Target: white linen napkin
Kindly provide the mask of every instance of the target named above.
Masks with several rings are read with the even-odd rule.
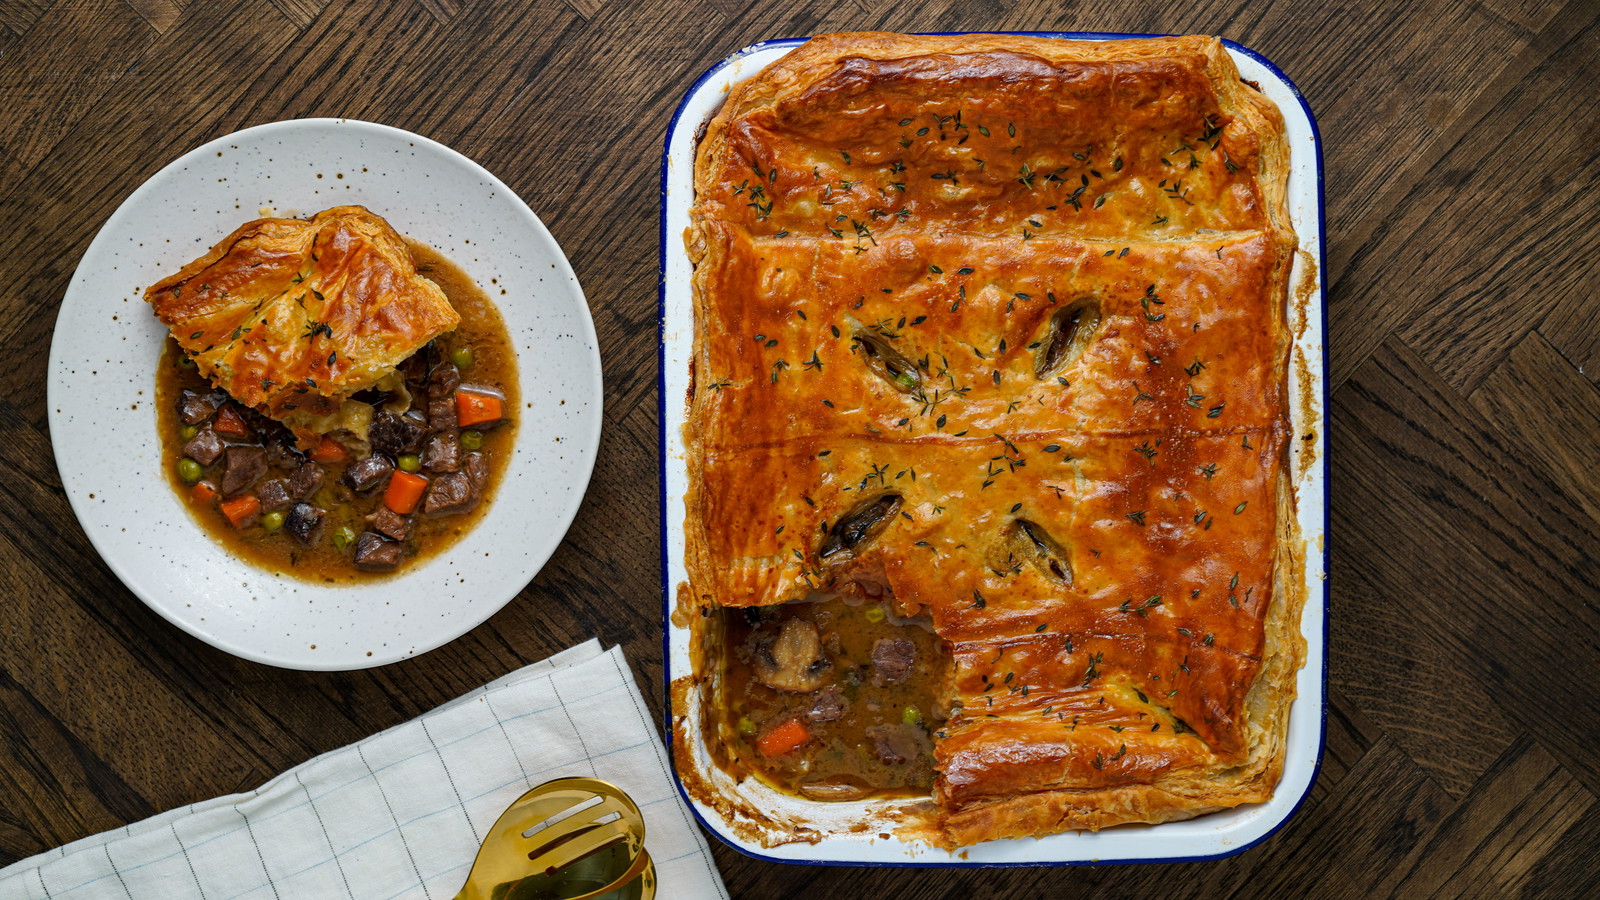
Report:
[[[485,832],[511,802],[535,784],[565,776],[589,776],[611,781],[629,793],[646,817],[646,845],[656,865],[660,898],[728,898],[702,835],[676,790],[661,743],[619,647],[602,653],[597,639],[539,661],[416,718],[297,766],[253,791],[193,804],[29,858],[0,871],[0,898],[160,898],[164,900],[269,900],[273,898],[452,899],[461,888]]]

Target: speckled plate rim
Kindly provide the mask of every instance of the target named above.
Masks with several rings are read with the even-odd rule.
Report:
[[[473,161],[440,143],[391,126],[348,119],[296,119],[255,126],[208,142],[168,164],[134,191],[108,219],[80,260],[60,308],[50,350],[47,391],[51,437],[63,485],[79,523],[107,565],[135,595],[170,622],[210,645],[252,661],[298,670],[351,670],[395,662],[441,646],[477,626],[519,594],[554,552],[577,513],[593,470],[601,430],[602,372],[594,327],[583,291],[567,259],[544,225],[514,191]],[[386,579],[327,586],[272,573],[240,562],[204,533],[161,473],[153,396],[155,364],[165,331],[142,300],[142,288],[198,256],[264,207],[278,214],[305,214],[346,202],[367,205],[408,236],[432,245],[465,270],[496,301],[517,349],[522,406],[512,458],[481,521],[447,551]]]
[[[720,812],[690,796],[678,772],[677,747],[669,740],[678,790],[704,828],[741,853],[770,863],[915,867],[983,867],[1089,865],[1213,860],[1241,853],[1279,831],[1305,802],[1318,772],[1325,739],[1328,620],[1326,469],[1325,285],[1321,276],[1324,258],[1324,171],[1320,137],[1313,113],[1298,88],[1274,63],[1250,48],[1224,40],[1244,78],[1258,83],[1284,114],[1293,151],[1289,193],[1300,249],[1290,283],[1304,293],[1304,307],[1293,312],[1296,337],[1290,368],[1290,396],[1306,398],[1293,409],[1293,427],[1308,434],[1296,444],[1293,474],[1304,558],[1306,600],[1300,623],[1307,656],[1296,678],[1297,699],[1291,710],[1282,777],[1271,800],[1185,821],[1058,834],[1036,839],[996,840],[952,852],[888,837],[897,801],[815,804],[766,789],[761,802],[802,822],[814,814],[822,839],[766,847],[737,833]],[[684,578],[682,523],[686,482],[681,431],[693,326],[688,261],[681,242],[693,196],[693,151],[699,130],[720,105],[732,85],[749,77],[805,41],[804,37],[763,41],[737,51],[702,75],[685,95],[667,132],[662,165],[660,407],[664,680],[668,699],[664,725],[670,737],[676,720],[688,716],[691,766],[710,765],[692,722],[697,712],[674,707],[673,679],[692,673],[688,630],[672,624],[676,587]],[[1031,36],[1087,40],[1156,37],[1164,35],[1085,32],[1009,32]],[[868,818],[876,825],[865,829],[853,827]],[[1297,460],[1310,452],[1309,465]]]

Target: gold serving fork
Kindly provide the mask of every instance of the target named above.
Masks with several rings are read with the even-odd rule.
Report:
[[[644,848],[645,825],[638,807],[619,787],[598,779],[576,777],[553,780],[532,788],[511,804],[489,829],[457,900],[653,900],[656,880],[653,863]]]

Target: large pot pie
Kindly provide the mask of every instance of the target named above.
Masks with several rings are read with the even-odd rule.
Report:
[[[687,429],[686,595],[717,699],[704,726],[723,765],[819,801],[925,789],[933,799],[903,832],[949,848],[991,839],[1180,819],[1269,798],[1281,773],[1287,718],[1304,649],[1298,629],[1302,598],[1287,457],[1288,282],[1296,241],[1286,208],[1288,150],[1278,109],[1240,77],[1219,40],[1204,37],[1088,42],[997,35],[940,37],[859,34],[818,37],[734,89],[699,144],[688,252],[694,266],[695,337]],[[898,759],[924,775],[880,777]]]

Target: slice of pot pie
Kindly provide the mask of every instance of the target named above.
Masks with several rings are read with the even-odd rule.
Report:
[[[381,217],[358,205],[325,210],[308,219],[265,218],[245,223],[202,256],[146,290],[146,299],[182,349],[211,381],[241,403],[285,423],[305,446],[316,436],[351,424],[342,408],[353,393],[397,381],[396,366],[434,338],[455,328],[460,319],[439,287],[418,273],[406,241]]]
[[[853,734],[920,727],[932,766],[932,800],[905,832],[950,848],[990,839],[1180,819],[1269,798],[1281,772],[1288,713],[1304,651],[1292,496],[1287,471],[1287,288],[1296,241],[1287,210],[1288,147],[1277,107],[1241,77],[1219,40],[1203,37],[1087,42],[995,35],[930,37],[855,33],[816,38],[734,89],[699,144],[690,247],[696,327],[688,427],[687,563],[689,596],[705,610],[741,608],[751,636],[706,663],[711,674],[753,666],[705,729],[727,744],[719,757],[774,781],[804,779],[806,756],[840,752],[843,723],[885,719]],[[923,621],[942,639],[933,713],[903,714],[849,694],[888,664],[883,642],[852,641],[850,612],[803,612],[830,594],[883,605],[891,621]],[[762,676],[798,648],[819,700]],[[768,624],[800,615],[805,627]]]

